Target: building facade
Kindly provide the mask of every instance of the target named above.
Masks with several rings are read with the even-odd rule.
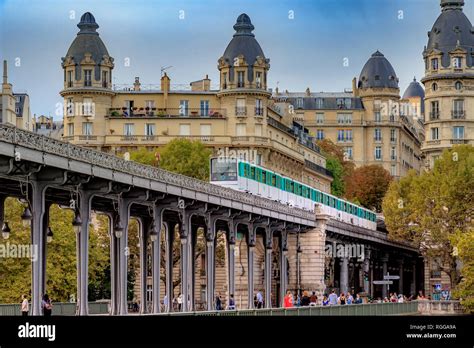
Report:
[[[425,104],[426,115],[425,123],[426,140],[423,144],[422,150],[426,158],[426,167],[432,167],[435,160],[439,157],[443,150],[458,144],[474,144],[474,73],[474,34],[471,23],[463,11],[464,0],[441,0],[441,13],[428,33],[428,43],[423,52],[423,57],[425,64],[425,75],[422,80],[426,91]]]
[[[3,63],[3,77],[0,101],[0,123],[5,123],[10,124],[22,129],[29,130],[33,130],[33,125],[31,117],[29,95],[26,93],[14,93],[12,84],[8,82],[8,69],[7,62],[6,59]]]
[[[209,77],[191,83],[189,89],[181,90],[173,89],[168,75],[163,73],[159,89],[143,89],[137,76],[132,87],[117,90],[113,88],[111,81],[115,61],[109,54],[97,31],[98,26],[92,14],[86,12],[78,25],[80,31],[62,61],[64,72],[64,88],[60,93],[64,100],[64,139],[77,144],[119,154],[142,147],[152,149],[161,146],[178,137],[199,140],[214,150],[215,155],[227,156],[236,153],[245,159],[301,181],[326,192],[330,191],[331,176],[325,167],[325,159],[312,139],[304,135],[304,131],[293,124],[292,118],[271,107],[271,92],[267,86],[267,75],[270,65],[253,33],[254,27],[246,14],[240,15],[234,27],[235,34],[218,62],[220,81],[217,89],[212,89]]]

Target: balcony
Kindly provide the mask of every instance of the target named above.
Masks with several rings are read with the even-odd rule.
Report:
[[[79,136],[79,140],[93,140],[93,141],[97,140],[97,136],[91,135],[81,135],[83,136]]]
[[[291,136],[295,136],[293,130],[282,123],[270,117],[267,117],[267,120],[268,124],[278,129],[291,135]]]
[[[435,120],[439,119],[439,111],[432,111],[429,113],[430,119],[431,120]]]
[[[432,140],[426,141],[426,144],[429,145],[439,145],[441,144],[441,140],[437,139],[436,140]]]
[[[469,140],[465,139],[451,139],[450,142],[452,144],[468,144]]]
[[[111,108],[107,110],[106,117],[113,118],[132,118],[130,117],[139,118],[141,117],[148,118],[152,117],[155,118],[225,118],[226,113],[226,109],[196,108],[171,108],[163,109],[152,107],[139,107],[128,108],[122,107],[124,108]]]
[[[263,116],[264,110],[264,108],[262,107],[255,107],[255,116]]]
[[[331,177],[333,177],[332,173],[330,171],[323,167],[317,164],[306,159],[305,160],[305,166],[310,169],[321,174]]]
[[[246,116],[247,114],[247,107],[245,106],[236,106],[235,109],[235,115],[238,116]]]
[[[464,110],[453,110],[451,111],[452,119],[465,119],[465,114]]]
[[[138,140],[137,136],[133,135],[125,135],[123,136],[122,136],[121,140],[124,141],[129,141],[127,142],[134,141],[138,141]]]

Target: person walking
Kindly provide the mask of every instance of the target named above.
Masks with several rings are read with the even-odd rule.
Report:
[[[361,304],[363,303],[362,299],[359,294],[356,294],[356,298],[354,302],[356,304]]]
[[[178,310],[181,311],[183,302],[183,297],[181,293],[180,293],[177,300],[178,306]]]
[[[51,316],[52,312],[52,305],[51,300],[50,300],[48,295],[46,294],[44,294],[42,302],[43,315],[46,316]]]
[[[228,308],[230,310],[235,310],[236,308],[235,304],[234,295],[232,294],[230,294],[230,296]]]
[[[328,306],[329,304],[329,300],[327,296],[325,295],[323,296],[322,305],[324,306]]]
[[[257,307],[258,309],[263,308],[263,296],[261,292],[259,290],[257,293]]]
[[[348,292],[347,295],[346,299],[347,303],[348,304],[352,304],[354,300],[354,299],[350,292]]]
[[[337,295],[335,290],[333,290],[331,294],[329,296],[329,305],[337,305],[338,299]]]
[[[222,302],[219,294],[218,296],[217,294],[216,299],[216,307],[215,307],[217,311],[222,310]]]
[[[293,297],[291,293],[291,291],[287,291],[287,292],[284,298],[284,308],[292,308],[293,306]]]
[[[303,296],[301,300],[301,306],[309,306],[310,304],[310,298],[308,292],[309,291],[304,291],[303,294]]]
[[[318,299],[314,291],[313,290],[312,295],[310,298],[310,302],[309,305],[312,306],[316,306],[317,304]]]
[[[22,316],[28,316],[29,312],[29,303],[26,295],[24,294],[22,295],[22,299],[21,308]]]
[[[346,303],[346,298],[344,293],[341,293],[340,297],[338,299],[338,303],[341,305],[345,305]]]

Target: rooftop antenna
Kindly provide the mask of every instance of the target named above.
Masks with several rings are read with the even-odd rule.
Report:
[[[167,66],[165,67],[161,67],[160,72],[161,70],[161,77],[162,77],[165,71],[173,67],[174,66]]]

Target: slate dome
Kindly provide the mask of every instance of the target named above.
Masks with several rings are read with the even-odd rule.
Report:
[[[398,79],[396,75],[395,71],[389,61],[385,57],[382,53],[377,50],[369,59],[364,66],[360,74],[359,79],[359,88],[398,88]]]

